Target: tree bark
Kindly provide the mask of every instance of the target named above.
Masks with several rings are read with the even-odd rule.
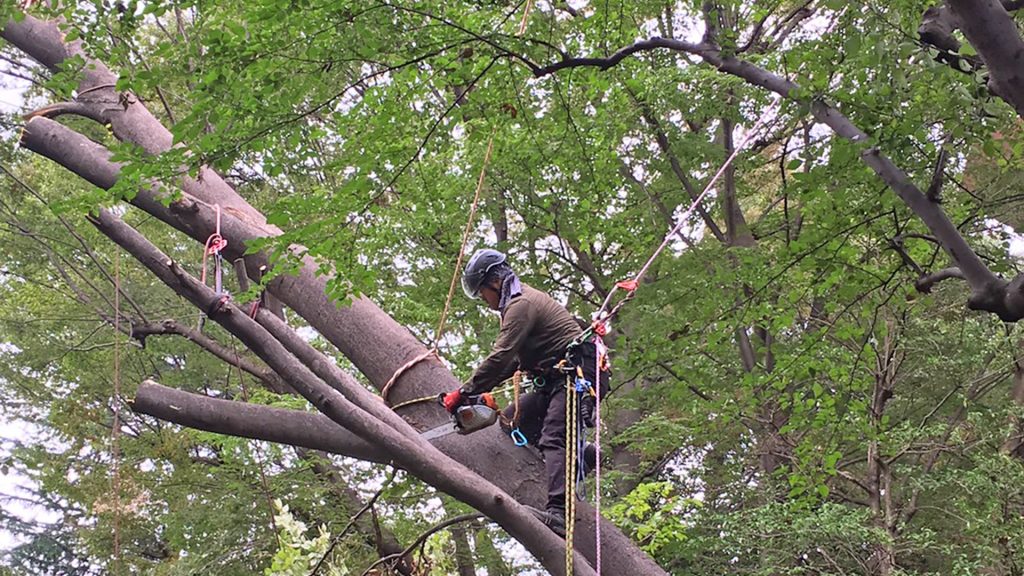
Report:
[[[187,427],[222,434],[309,448],[388,465],[392,459],[387,453],[333,422],[321,414],[214,398],[169,388],[151,380],[145,380],[139,387],[131,406],[134,411]]]

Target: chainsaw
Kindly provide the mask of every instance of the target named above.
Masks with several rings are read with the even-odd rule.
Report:
[[[493,425],[498,419],[498,406],[491,394],[485,393],[479,395],[465,396],[463,401],[450,416],[450,422],[422,433],[421,437],[426,440],[431,440],[455,433],[465,435]],[[444,394],[440,394],[437,400],[443,406]]]

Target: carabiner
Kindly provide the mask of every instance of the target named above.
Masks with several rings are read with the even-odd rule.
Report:
[[[527,445],[527,440],[518,427],[511,431],[510,435],[513,441],[515,446],[519,447],[523,447]]]

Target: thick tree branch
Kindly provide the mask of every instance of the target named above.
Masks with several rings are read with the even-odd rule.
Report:
[[[1013,17],[1008,13],[1004,3],[997,0],[949,0],[948,4],[952,11],[961,30],[986,65],[990,76],[988,82],[989,89],[1013,106],[1019,115],[1024,115],[1024,43]]]
[[[930,293],[935,284],[951,278],[965,279],[959,268],[953,267],[948,267],[926,275],[922,276],[915,281],[915,289],[920,292],[925,293]]]
[[[131,406],[134,411],[187,427],[210,432],[302,447],[384,464],[391,463],[391,458],[387,453],[366,442],[321,414],[266,406],[214,398],[166,387],[152,380],[145,380],[139,387]]]

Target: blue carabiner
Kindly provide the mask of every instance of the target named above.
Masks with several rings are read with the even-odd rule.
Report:
[[[518,427],[511,431],[510,435],[513,441],[515,446],[519,447],[523,447],[527,445],[527,440]]]
[[[588,380],[581,377],[577,377],[575,381],[575,392],[582,393],[592,389],[592,383]]]

